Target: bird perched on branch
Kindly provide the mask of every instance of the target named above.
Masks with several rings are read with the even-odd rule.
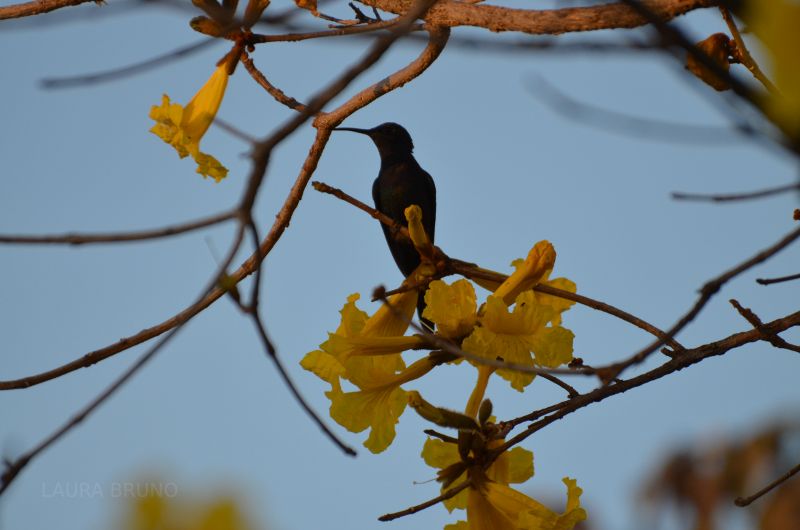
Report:
[[[355,132],[369,136],[377,147],[381,160],[380,171],[373,184],[372,192],[375,208],[403,226],[407,226],[404,212],[407,207],[415,203],[422,209],[422,223],[430,240],[434,241],[436,210],[436,191],[433,179],[418,163],[413,156],[413,142],[408,132],[397,123],[387,122],[370,129],[340,127],[333,130]],[[420,263],[420,256],[412,244],[395,240],[389,227],[382,223],[383,232],[395,262],[403,275],[408,277]],[[425,307],[424,292],[420,292],[417,307],[418,314],[422,322],[432,330],[434,324],[421,316]]]

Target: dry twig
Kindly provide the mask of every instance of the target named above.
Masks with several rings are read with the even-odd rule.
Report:
[[[15,244],[63,244],[76,245],[106,243],[129,242],[158,239],[184,233],[211,226],[232,219],[236,216],[236,211],[228,211],[194,221],[154,229],[131,232],[124,232],[97,234],[72,233],[56,235],[0,235],[0,243]]]
[[[749,496],[744,498],[740,497],[736,498],[734,502],[736,506],[743,507],[747,506],[787,480],[800,471],[800,463],[792,468],[783,475],[760,490]]]

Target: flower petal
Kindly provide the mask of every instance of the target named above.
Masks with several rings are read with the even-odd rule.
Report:
[[[422,316],[434,322],[438,333],[447,338],[460,338],[469,333],[475,325],[477,307],[475,290],[469,281],[463,279],[456,281],[451,286],[440,280],[431,282],[425,295],[426,308]]]
[[[460,461],[457,445],[432,438],[428,438],[425,442],[421,455],[428,466],[436,468],[443,469]],[[465,509],[467,500],[467,491],[463,490],[453,497],[445,500],[443,504],[450,513],[455,509]],[[453,484],[459,483],[464,475],[463,473],[453,481]],[[446,488],[442,488],[443,493]]]
[[[487,472],[487,476],[493,481],[506,484],[525,482],[532,477],[534,473],[533,460],[533,453],[530,451],[521,447],[515,447],[501,454]]]
[[[332,384],[344,375],[344,368],[340,362],[333,356],[326,352],[319,350],[315,350],[307,354],[300,363],[303,368],[313,373],[323,380]]]
[[[214,120],[223,99],[229,76],[227,70],[227,66],[224,62],[218,66],[204,85],[189,102],[184,109],[181,125],[189,138],[198,143]]]
[[[503,299],[506,305],[510,305],[517,297],[522,292],[533,288],[540,280],[551,272],[555,264],[556,254],[552,244],[547,241],[540,241],[533,247],[524,261],[507,280],[500,285],[495,292],[495,296]]]
[[[395,436],[395,427],[407,404],[406,392],[398,386],[388,386],[374,389],[345,393],[333,390],[327,393],[332,402],[330,410],[331,417],[340,424],[352,432],[360,432],[370,427],[369,438],[363,444],[373,453],[383,452],[391,443]]]

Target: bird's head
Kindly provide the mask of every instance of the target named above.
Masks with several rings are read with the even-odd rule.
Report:
[[[387,157],[402,156],[411,154],[413,150],[413,143],[410,134],[399,124],[392,122],[388,122],[379,125],[371,129],[364,129],[344,127],[335,128],[334,130],[355,132],[369,136],[375,144],[382,159]]]

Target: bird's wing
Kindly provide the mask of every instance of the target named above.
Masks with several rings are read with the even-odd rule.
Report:
[[[375,209],[381,212],[383,211],[380,202],[379,183],[377,178],[373,181],[372,190],[372,195]]]
[[[432,242],[434,242],[436,213],[436,187],[433,179],[430,174],[423,170],[428,191],[426,195],[429,199],[430,202],[429,207],[430,214],[427,220],[423,217],[423,224]]]

